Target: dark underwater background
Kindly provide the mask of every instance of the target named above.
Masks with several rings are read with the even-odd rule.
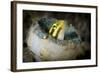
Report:
[[[89,13],[79,13],[65,12],[61,12],[45,11],[35,11],[27,10],[23,10],[23,62],[35,62],[35,59],[33,54],[28,48],[28,46],[26,40],[28,34],[29,28],[32,26],[30,25],[35,25],[35,21],[36,22],[42,18],[43,17],[47,17],[56,19],[60,20],[64,20],[68,22],[67,23],[68,25],[72,24],[73,27],[74,25],[75,30],[76,28],[78,32],[80,37],[81,37],[81,39],[82,45],[81,43],[83,50],[84,48],[84,54],[80,55],[79,54],[75,60],[87,59],[91,59],[91,14]]]

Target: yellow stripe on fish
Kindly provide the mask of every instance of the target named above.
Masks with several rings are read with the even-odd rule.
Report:
[[[57,20],[56,22],[52,24],[51,28],[49,30],[49,35],[50,33],[53,37],[57,37],[59,33],[59,32],[64,26],[64,20]]]

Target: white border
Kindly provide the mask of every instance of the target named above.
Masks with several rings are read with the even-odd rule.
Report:
[[[62,67],[75,66],[90,65],[95,65],[96,63],[96,23],[95,25],[96,21],[96,17],[95,19],[96,13],[96,9],[94,8],[90,8],[74,7],[69,7],[65,6],[67,7],[61,6],[55,6],[43,5],[39,5],[31,4],[33,5],[29,4],[17,4],[17,69],[33,69],[31,68],[35,69],[40,68],[45,68],[58,67]],[[23,17],[22,15],[23,9],[26,10],[34,10],[49,11],[58,11],[62,12],[60,11],[65,12],[74,12],[87,13],[91,13],[91,59],[89,60],[82,60],[66,61],[60,61],[44,62],[39,62],[27,63],[23,63],[22,58],[23,55],[22,54],[23,50],[22,52],[22,42],[23,44],[22,38],[23,40],[22,35],[23,37],[22,32],[23,32],[22,30],[23,24],[22,20],[23,22]]]

